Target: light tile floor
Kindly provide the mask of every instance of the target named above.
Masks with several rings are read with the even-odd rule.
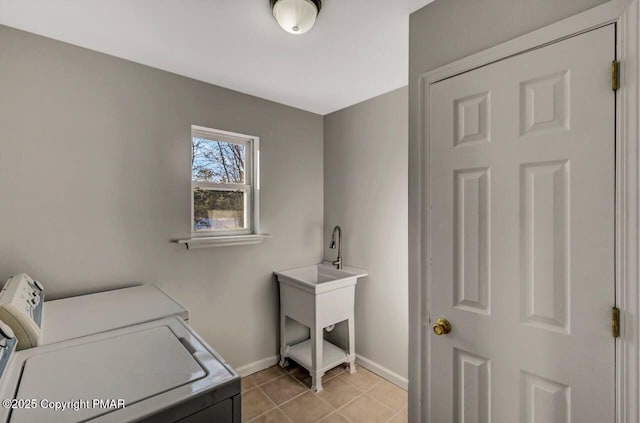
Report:
[[[353,374],[349,374],[340,366],[329,371],[323,378],[323,391],[317,394],[311,392],[309,388],[311,379],[308,372],[294,363],[285,369],[275,366],[249,376],[242,379],[242,422],[258,423],[402,423],[407,423],[407,392],[361,367]]]

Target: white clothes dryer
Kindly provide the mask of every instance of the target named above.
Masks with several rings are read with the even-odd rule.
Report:
[[[99,423],[129,422],[236,423],[240,421],[240,376],[180,318],[173,317],[15,352],[10,328],[3,331],[0,324],[0,368],[5,367],[0,379],[0,423],[76,423],[88,421]]]

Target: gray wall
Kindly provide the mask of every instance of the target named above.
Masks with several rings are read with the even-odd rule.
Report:
[[[325,257],[334,259],[337,251],[327,249],[334,225],[341,225],[344,236],[343,252],[345,264],[369,270],[369,276],[357,284],[355,312],[356,322],[356,352],[405,378],[407,378],[408,310],[407,239],[407,187],[408,109],[407,88],[405,87],[325,116],[324,129],[324,199]],[[345,334],[343,325],[332,336],[344,343]]]
[[[322,255],[323,198],[323,117],[313,114],[5,27],[0,25],[0,281],[22,270],[43,281],[52,297],[67,296],[137,282],[155,282],[191,309],[191,321],[196,330],[234,365],[239,366],[276,354],[278,297],[272,270],[319,262]],[[274,236],[260,245],[216,248],[186,251],[169,240],[190,235],[190,125],[194,124],[261,136],[261,223],[263,231]]]
[[[416,213],[420,198],[416,183],[418,178],[418,160],[421,153],[417,131],[418,119],[418,75],[446,64],[591,8],[608,1],[604,0],[452,0],[437,0],[410,15],[409,78],[409,267],[409,277],[411,282],[415,281],[418,270],[419,244],[419,217]],[[420,392],[412,383],[416,380],[410,380],[410,394],[415,401]],[[411,318],[410,333],[418,330],[418,319]],[[415,361],[411,363],[410,374],[415,375],[418,370],[419,363]],[[410,287],[410,298],[413,305],[419,298]]]

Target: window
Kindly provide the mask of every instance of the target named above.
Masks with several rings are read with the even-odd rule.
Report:
[[[192,126],[192,235],[197,236],[222,236],[258,234],[258,168],[259,138],[196,126]]]

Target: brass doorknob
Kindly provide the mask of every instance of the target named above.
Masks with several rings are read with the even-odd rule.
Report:
[[[436,335],[445,335],[451,332],[452,328],[452,327],[449,321],[443,318],[438,318],[433,326],[433,330]]]

